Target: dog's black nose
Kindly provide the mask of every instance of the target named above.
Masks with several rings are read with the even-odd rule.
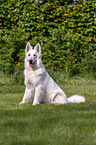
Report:
[[[33,64],[33,61],[31,60],[28,61],[30,62],[28,63]]]

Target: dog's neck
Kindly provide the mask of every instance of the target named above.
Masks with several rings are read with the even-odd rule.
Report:
[[[39,66],[38,68],[36,64],[35,63],[34,67],[30,67],[26,68],[25,66],[25,69],[28,73],[29,74],[33,77],[39,76],[43,74],[44,72],[45,74],[45,66],[44,68],[43,64],[39,65]]]

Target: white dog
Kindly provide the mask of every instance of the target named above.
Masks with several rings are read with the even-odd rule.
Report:
[[[59,104],[72,103],[76,103],[85,102],[85,98],[81,96],[77,95],[74,95],[69,98],[68,99],[63,91],[54,81],[49,75],[46,71],[42,63],[41,56],[41,48],[39,42],[32,50],[32,47],[29,42],[28,42],[26,46],[25,53],[25,68],[24,72],[25,78],[25,85],[26,87],[24,96],[22,102],[19,104],[27,103],[33,100],[32,99],[34,96],[33,105],[39,104],[41,102],[48,104]]]

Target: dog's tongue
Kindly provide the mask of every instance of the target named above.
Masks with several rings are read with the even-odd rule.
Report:
[[[31,67],[34,65],[30,64],[28,65]]]

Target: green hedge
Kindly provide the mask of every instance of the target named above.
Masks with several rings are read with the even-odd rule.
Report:
[[[68,1],[57,0],[51,1],[45,1],[36,3],[36,1],[32,0],[29,2],[26,0],[19,0],[13,1],[15,0],[6,1],[0,0],[0,8],[2,13],[0,13],[0,24],[1,28],[0,33],[0,40],[1,38],[0,45],[0,69],[5,72],[12,73],[16,73],[17,67],[23,70],[23,66],[25,47],[28,40],[34,47],[39,41],[39,43],[43,42],[42,49],[42,59],[45,66],[49,68],[58,70],[63,69],[69,77],[74,74],[78,74],[85,70],[89,72],[92,72],[95,77],[96,75],[95,67],[96,65],[96,59],[95,61],[96,53],[96,35],[95,6],[95,1],[90,1],[92,0],[86,1],[80,0],[72,1],[74,0]]]

